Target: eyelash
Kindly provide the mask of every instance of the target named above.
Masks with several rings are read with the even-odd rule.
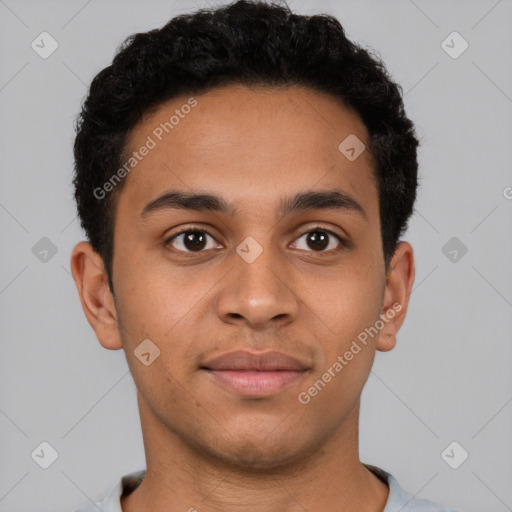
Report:
[[[295,240],[300,240],[303,236],[316,231],[320,231],[329,235],[335,238],[340,242],[340,247],[326,251],[325,250],[319,251],[310,250],[305,252],[312,252],[321,256],[329,255],[334,251],[341,251],[349,247],[349,243],[338,235],[330,230],[322,227],[323,226],[316,226],[299,235]],[[215,237],[206,230],[193,227],[186,227],[165,240],[164,244],[166,247],[170,245],[173,240],[186,233],[197,232],[206,234],[215,240]],[[188,255],[192,255],[199,254],[206,251],[205,250],[197,251],[183,251],[179,249],[175,250],[175,252]]]

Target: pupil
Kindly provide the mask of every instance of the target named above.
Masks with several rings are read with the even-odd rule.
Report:
[[[311,248],[316,249],[323,249],[328,246],[328,235],[324,232],[319,231],[315,231],[310,233],[307,240]]]
[[[196,231],[190,231],[185,236],[184,243],[188,250],[193,250],[202,249],[205,244],[205,237],[203,233]]]

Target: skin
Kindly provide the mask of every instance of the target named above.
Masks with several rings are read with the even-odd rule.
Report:
[[[412,246],[400,241],[387,274],[384,269],[377,192],[369,150],[350,162],[337,147],[350,133],[367,142],[367,130],[357,115],[331,97],[303,87],[257,89],[230,85],[196,97],[198,105],[134,168],[119,191],[115,223],[113,273],[115,300],[108,287],[103,261],[86,241],[73,248],[71,267],[86,317],[104,348],[124,351],[136,385],[147,466],[146,480],[130,495],[122,498],[123,511],[222,511],[267,512],[384,510],[389,488],[358,460],[358,423],[361,392],[370,372],[376,350],[391,351],[406,313],[415,273]],[[298,358],[310,368],[299,380],[270,397],[256,399],[240,397],[210,380],[198,367],[208,359],[238,349],[257,351],[277,350]],[[276,210],[281,198],[310,190],[333,190],[343,190],[362,206],[367,218],[352,211],[318,208],[281,215]],[[238,210],[230,213],[165,208],[141,218],[143,207],[168,190],[197,191],[219,195]],[[403,307],[306,406],[298,401],[299,392],[307,391],[350,346],[354,339],[398,303]],[[137,150],[160,122],[165,121],[190,98],[180,97],[166,103],[137,125],[129,136],[129,150]],[[183,226],[207,231],[207,244],[199,253],[184,244],[183,236],[167,241]],[[235,250],[247,236],[253,237],[264,250],[251,264],[242,259]],[[325,228],[350,242],[343,248],[332,234],[325,250],[308,242],[308,233]],[[160,356],[146,367],[133,352],[148,337],[160,350]]]

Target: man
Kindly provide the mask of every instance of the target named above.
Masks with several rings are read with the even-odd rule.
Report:
[[[417,141],[412,122],[406,117],[399,89],[378,61],[346,39],[341,25],[332,16],[295,16],[287,8],[258,2],[241,2],[172,19],[165,27],[130,37],[110,65],[95,77],[80,115],[75,144],[75,183],[79,217],[89,240],[76,245],[70,262],[84,311],[102,346],[110,350],[123,349],[135,381],[148,469],[120,477],[103,502],[82,510],[123,511],[273,512],[318,511],[346,512],[441,511],[448,510],[427,500],[412,499],[388,472],[358,460],[358,419],[361,392],[370,372],[376,350],[391,351],[405,316],[414,279],[413,249],[401,240],[417,194]]]

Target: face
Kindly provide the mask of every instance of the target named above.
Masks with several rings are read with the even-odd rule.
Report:
[[[306,88],[257,89],[229,85],[197,97],[173,99],[137,125],[129,138],[129,154],[145,145],[151,147],[130,172],[117,199],[114,243],[113,280],[115,296],[115,328],[104,329],[91,321],[102,344],[108,348],[123,348],[138,390],[142,424],[154,421],[180,441],[222,461],[256,467],[276,466],[314,452],[356,414],[360,395],[370,371],[376,349],[388,349],[376,335],[361,343],[361,333],[375,324],[398,295],[387,286],[381,240],[377,189],[368,150],[356,157],[338,147],[349,135],[366,144],[368,133],[357,116],[332,98]],[[302,370],[264,372],[216,371],[210,361],[239,349],[254,354],[276,351],[295,359]],[[146,364],[136,356],[145,353]],[[388,323],[397,330],[396,318]]]

